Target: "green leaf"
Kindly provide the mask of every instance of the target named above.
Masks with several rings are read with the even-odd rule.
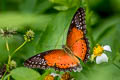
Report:
[[[66,6],[55,6],[54,8],[57,10],[63,10],[63,11],[68,9],[68,7]]]
[[[35,11],[35,13],[42,13],[45,12],[46,10],[49,9],[50,7],[52,7],[52,3],[49,0],[44,0],[44,1],[39,3],[39,5],[37,7]],[[45,7],[44,5],[46,5]],[[43,7],[44,6],[44,7]]]
[[[55,7],[54,8],[58,10],[66,10],[70,8],[76,7],[80,7],[80,1],[82,0],[50,0],[52,3],[57,4],[57,7],[55,4]]]
[[[15,30],[22,29],[26,28],[25,27],[25,26],[29,26],[29,28],[34,29],[38,31],[39,30],[44,30],[46,27],[49,21],[50,21],[53,16],[53,14],[46,15],[42,15],[28,14],[22,14],[14,12],[7,12],[9,13],[1,14],[0,15],[0,28],[8,27],[6,28],[14,30],[15,28]],[[38,28],[39,27],[41,28]]]
[[[20,6],[21,11],[27,13],[32,13],[33,12],[37,2],[37,0],[24,0],[23,4]]]
[[[120,18],[117,16],[113,16],[115,17],[111,17],[104,20],[99,23],[101,23],[96,29],[95,27],[93,34],[95,42],[97,40],[98,42],[99,38],[100,40],[102,36],[103,37],[104,32],[107,32],[105,31],[110,30],[108,29],[113,27],[111,26],[115,27],[112,25],[118,24],[120,22]]]
[[[50,74],[50,72],[52,71],[48,70],[43,74],[41,75],[40,80],[44,80],[45,77],[49,74]]]
[[[119,69],[115,66],[111,64],[105,63],[101,64],[98,64],[100,65],[94,64],[91,65],[93,66],[89,66],[89,70],[87,69],[82,70],[80,73],[72,73],[72,74],[76,80],[115,80],[113,79],[118,80],[120,79],[119,73],[120,71],[120,69]]]
[[[40,74],[37,72],[31,69],[23,67],[19,67],[21,68],[17,68],[11,71],[11,73],[10,73],[12,77],[16,80],[39,80],[40,78]]]
[[[37,48],[37,52],[45,51],[51,49],[53,49],[57,47],[57,45],[61,45],[59,48],[63,45],[63,36],[67,35],[62,33],[65,33],[65,30],[68,31],[68,28],[72,19],[73,16],[76,10],[75,8],[72,9],[62,12],[58,13],[55,17],[48,25],[45,31],[42,35],[40,40],[36,48]],[[48,48],[45,46],[50,46]]]

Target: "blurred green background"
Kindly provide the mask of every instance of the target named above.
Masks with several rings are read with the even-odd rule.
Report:
[[[8,55],[9,54],[6,48],[6,40],[8,40],[9,45],[10,49],[10,53],[11,53],[19,46],[24,42],[24,40],[23,36],[27,30],[31,29],[35,32],[35,36],[33,41],[29,42],[13,56],[13,60],[15,60],[17,64],[17,68],[12,71],[11,73],[12,77],[16,80],[39,80],[38,77],[42,77],[49,70],[42,71],[44,70],[35,70],[40,72],[41,74],[37,73],[33,71],[26,70],[26,68],[20,68],[18,67],[23,67],[23,62],[30,57],[41,52],[57,48],[61,48],[61,45],[65,44],[65,37],[67,33],[71,20],[74,14],[79,7],[83,7],[85,9],[86,13],[87,35],[88,38],[90,43],[90,48],[91,48],[90,52],[92,55],[92,50],[94,46],[98,43],[102,45],[110,45],[112,49],[112,53],[106,53],[109,57],[109,62],[107,63],[103,63],[98,65],[94,63],[87,63],[86,65],[80,73],[76,72],[78,73],[71,72],[71,76],[78,80],[120,80],[120,27],[120,0],[0,0],[0,29],[7,29],[11,31],[14,30],[18,33],[12,36],[6,37],[1,34],[0,39],[0,66],[7,63]],[[63,40],[63,35],[64,37],[64,43]]]

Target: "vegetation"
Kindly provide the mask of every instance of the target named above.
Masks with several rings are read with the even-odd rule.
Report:
[[[90,54],[94,53],[93,52],[93,47],[97,44],[106,45],[106,44],[111,46],[112,50],[112,52],[107,54],[109,58],[109,62],[107,63],[96,64],[95,62],[90,62],[90,61],[83,66],[83,70],[80,72],[70,72],[71,77],[72,77],[76,80],[119,80],[120,78],[119,74],[120,72],[120,8],[119,3],[120,5],[120,0],[0,0],[0,62],[1,70],[3,66],[8,68],[4,71],[8,71],[3,75],[2,80],[44,80],[47,75],[54,72],[55,73],[62,74],[65,72],[54,71],[54,69],[48,69],[44,70],[38,69],[30,69],[26,68],[23,64],[25,60],[34,55],[44,51],[51,50],[49,49],[61,48],[61,45],[65,44],[66,40],[65,39],[71,20],[74,14],[79,7],[83,7],[84,8],[86,13],[87,35],[88,38],[90,43]],[[31,31],[32,35],[30,34],[31,38],[29,40],[27,36],[28,36],[27,32],[28,32]],[[60,80],[58,76],[55,80]]]

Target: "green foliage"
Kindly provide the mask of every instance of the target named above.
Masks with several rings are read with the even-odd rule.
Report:
[[[80,1],[81,0],[73,0],[75,1],[71,0],[49,0],[56,5],[53,7],[58,10],[66,10],[73,7],[79,7]]]
[[[71,72],[71,76],[77,80],[108,80],[106,79],[113,80],[118,80],[120,79],[119,75],[120,69],[120,5],[119,7],[120,1],[118,0],[0,0],[0,29],[4,29],[8,28],[8,31],[12,31],[12,30],[16,31],[16,34],[12,34],[12,36],[6,37],[0,32],[0,66],[3,66],[3,64],[8,64],[8,56],[24,43],[24,37],[25,33],[29,30],[32,30],[35,34],[34,33],[34,38],[32,41],[28,42],[23,46],[13,55],[12,60],[16,61],[17,65],[15,69],[11,70],[10,73],[5,77],[7,80],[10,75],[12,80],[12,78],[16,80],[43,80],[46,75],[54,71],[50,69],[52,71],[46,70],[35,70],[26,68],[23,66],[23,62],[30,57],[41,52],[57,48],[57,49],[62,47],[60,46],[66,43],[66,38],[68,29],[72,18],[74,14],[79,7],[81,7],[85,8],[86,16],[87,32],[87,36],[89,40],[91,49],[90,52],[92,54],[93,47],[98,43],[102,45],[110,45],[112,49],[112,52],[107,54],[109,57],[109,62],[107,63],[97,64],[89,62],[85,64],[82,71],[78,73],[79,72]],[[6,45],[6,40],[8,43],[10,51],[7,50]],[[56,73],[60,73],[59,71]]]
[[[72,17],[74,14],[76,9],[73,8],[73,9],[68,10],[64,12],[61,12],[56,15],[52,21],[50,21],[48,25],[46,30],[44,31],[38,44],[36,47],[37,47],[38,52],[42,50],[46,50],[45,46],[50,46],[50,45],[54,47],[51,47],[52,48],[56,48],[58,44],[59,45],[63,45],[62,41],[63,37],[63,33],[65,36],[66,27],[68,31],[68,28],[70,24]],[[61,49],[61,46],[58,46],[59,49],[60,47]],[[48,47],[49,50],[50,47]],[[42,45],[39,45],[40,44]]]
[[[11,73],[10,73],[12,77],[16,80],[39,80],[40,76],[41,75],[37,72],[33,70],[28,68],[20,67],[21,68],[17,68],[11,71]],[[32,77],[31,78],[31,76],[32,76]]]

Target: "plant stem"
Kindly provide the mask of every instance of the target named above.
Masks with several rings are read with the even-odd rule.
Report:
[[[8,60],[7,71],[8,72],[10,72],[10,68],[11,60],[11,56],[9,54]],[[8,76],[8,80],[10,80],[10,76]]]
[[[5,74],[8,72],[10,72],[10,68],[11,60],[12,56],[20,49],[28,42],[26,41],[25,41],[16,49],[15,49],[11,55],[9,53],[8,59],[8,63],[6,68],[8,69],[6,71]],[[9,51],[9,47],[7,39],[6,41],[6,46],[8,53]],[[10,80],[10,76],[8,76],[7,80]],[[4,76],[2,79],[3,80]]]
[[[23,44],[22,44],[16,49],[15,49],[11,55],[11,57],[21,48],[28,42],[26,41],[24,41]]]
[[[3,80],[5,75],[6,75],[6,73],[10,71],[9,66],[11,59],[10,52],[8,51],[10,51],[9,47],[8,40],[6,40],[6,48],[8,52],[8,65],[6,67],[7,69],[4,74],[2,80]],[[10,80],[10,77],[8,77],[7,80]]]
[[[6,42],[6,47],[9,54],[9,49],[10,51],[7,39]]]

